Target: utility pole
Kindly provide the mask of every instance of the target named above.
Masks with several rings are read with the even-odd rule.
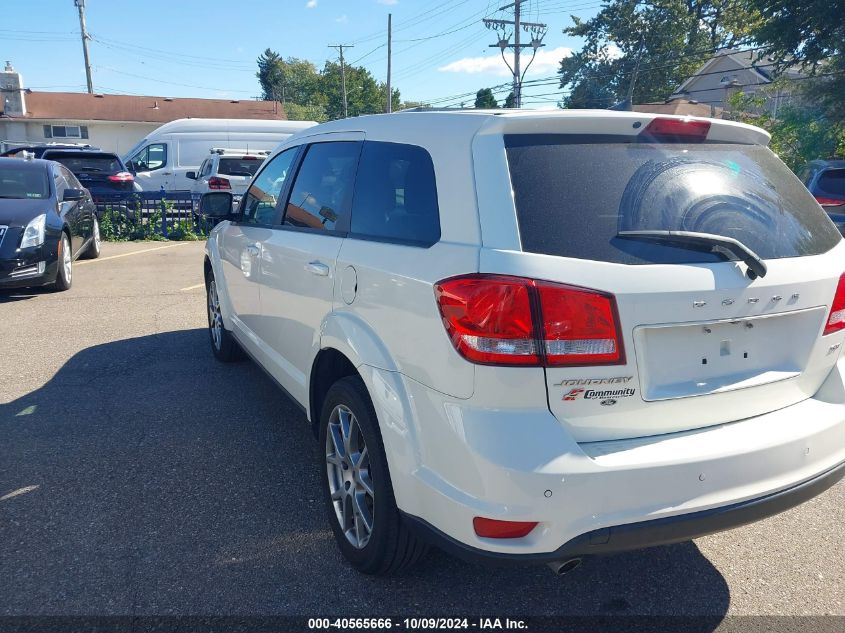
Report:
[[[392,36],[392,14],[388,13],[388,24],[387,55],[387,80],[386,84],[387,88],[387,100],[386,113],[392,113],[392,99],[391,76],[391,70]]]
[[[84,12],[85,8],[85,0],[74,0],[75,5],[78,9],[81,34],[87,82],[87,90],[89,94],[94,94],[91,68],[89,56],[88,43],[90,37],[87,32]]]
[[[487,28],[495,30],[499,33],[499,42],[489,46],[500,49],[503,59],[513,74],[513,90],[516,108],[521,107],[521,87],[524,76],[534,59],[538,49],[544,45],[542,41],[547,31],[547,24],[521,21],[521,5],[528,0],[517,0],[498,9],[502,12],[512,8],[514,12],[514,21],[484,18],[483,22]],[[533,56],[523,72],[521,68],[521,52],[523,48],[533,48]],[[514,49],[514,66],[509,65],[505,56],[505,51],[510,48]],[[531,33],[532,39],[530,43],[525,44],[521,43],[521,33],[524,30]],[[514,44],[510,42],[510,35],[507,30],[512,27],[513,29]]]
[[[344,48],[353,48],[353,45],[346,45],[340,44],[338,45],[331,45],[328,47],[339,50],[339,54],[341,69],[342,88],[343,108],[344,119],[348,117],[347,91],[346,86],[345,73],[344,52]]]

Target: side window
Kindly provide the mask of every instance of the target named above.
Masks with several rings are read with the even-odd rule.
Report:
[[[210,173],[212,160],[209,158],[202,163],[198,173],[198,177],[201,178],[206,177]]]
[[[415,243],[422,245],[432,245],[440,239],[440,224],[436,185],[432,159],[426,150],[417,146],[383,142],[365,141],[356,180],[350,232],[356,236]]]
[[[253,180],[241,205],[242,216],[241,221],[246,223],[255,224],[274,225],[279,223],[280,213],[276,210],[279,199],[291,167],[299,147],[286,150],[271,160]]]
[[[289,226],[330,231],[334,229],[340,217],[348,212],[351,200],[355,175],[360,149],[360,142],[334,142],[316,143],[309,147],[294,182],[285,212],[284,225]]]
[[[54,180],[57,197],[57,200],[61,202],[65,191],[69,186],[66,180],[59,169],[54,170]]]
[[[84,188],[75,176],[74,174],[64,167],[60,167],[61,173],[65,180],[67,184],[70,188],[80,189]]]
[[[129,162],[130,166],[136,171],[153,171],[161,168],[165,166],[167,162],[167,145],[163,143],[157,143],[146,146],[132,157]]]

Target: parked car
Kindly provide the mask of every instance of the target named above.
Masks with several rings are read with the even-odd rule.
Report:
[[[134,146],[123,158],[145,191],[159,191],[162,187],[167,191],[192,191],[193,182],[185,177],[188,171],[196,172],[212,147],[231,148],[245,147],[252,151],[273,149],[293,134],[317,124],[308,121],[249,120],[229,119],[192,119],[177,120],[164,124]]]
[[[137,192],[142,190],[121,159],[115,153],[87,150],[49,149],[42,154],[43,159],[56,161],[66,166],[79,180],[82,185],[95,197],[103,195]]]
[[[197,172],[190,171],[185,174],[187,178],[194,181],[192,188],[194,194],[201,194],[216,190],[226,190],[232,192],[236,201],[245,193],[253,176],[269,154],[270,150],[256,151],[219,148],[212,148],[209,155],[203,162]]]
[[[841,233],[845,234],[845,160],[817,160],[811,162],[802,173],[801,177],[807,187],[834,222]]]
[[[53,284],[57,290],[68,290],[72,285],[73,261],[79,257],[96,258],[100,253],[100,236],[96,208],[89,194],[70,171],[59,163],[37,159],[0,158],[0,289]]]
[[[558,572],[570,571],[586,556],[683,541],[769,516],[818,494],[845,475],[845,243],[798,178],[766,146],[768,135],[758,128],[727,121],[608,111],[494,112],[404,112],[330,122],[291,138],[266,160],[235,212],[227,192],[206,193],[200,204],[223,218],[207,240],[205,270],[211,350],[223,362],[247,352],[301,406],[320,438],[322,485],[329,520],[342,553],[362,573],[389,573],[416,561],[430,542],[468,558],[548,562]]]
[[[22,157],[24,152],[32,154],[34,158],[42,158],[44,153],[48,150],[67,149],[74,149],[99,150],[99,148],[86,144],[60,143],[47,143],[43,144],[39,144],[15,147],[3,152],[0,157]]]

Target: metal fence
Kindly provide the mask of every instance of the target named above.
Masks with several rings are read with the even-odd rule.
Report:
[[[214,225],[197,213],[197,198],[189,191],[173,191],[171,192],[131,192],[95,195],[94,199],[100,218],[101,229],[106,239],[142,239],[161,235],[166,238],[183,239],[193,236],[205,237]]]

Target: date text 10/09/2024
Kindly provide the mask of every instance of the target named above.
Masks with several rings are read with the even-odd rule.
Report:
[[[390,629],[425,630],[445,630],[449,629],[464,630],[519,630],[528,628],[526,621],[519,619],[487,617],[475,618],[449,618],[441,617],[435,618],[416,617],[412,618],[308,618],[308,628],[314,630],[328,630],[332,629],[349,630],[386,630]]]

